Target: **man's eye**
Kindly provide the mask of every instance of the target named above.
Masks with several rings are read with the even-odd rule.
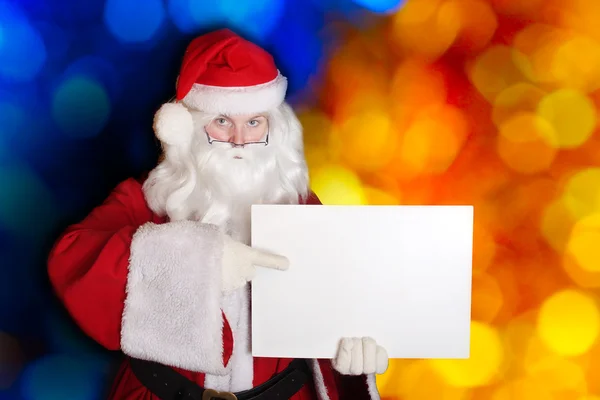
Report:
[[[221,118],[217,120],[218,124],[221,125],[225,125],[227,122],[228,121],[223,118]]]
[[[249,125],[253,127],[257,126],[260,123],[256,120],[251,120],[250,122],[249,120]]]

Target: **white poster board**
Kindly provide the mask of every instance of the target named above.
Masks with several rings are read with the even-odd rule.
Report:
[[[390,358],[469,358],[473,228],[473,206],[358,206],[258,205],[252,207],[252,246],[288,257],[291,267],[285,272],[260,267],[252,285],[252,354],[259,357],[334,358],[340,338],[369,336],[386,349]]]

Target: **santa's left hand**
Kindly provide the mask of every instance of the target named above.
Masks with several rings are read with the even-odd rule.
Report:
[[[377,344],[373,338],[365,337],[363,338],[344,338],[340,341],[336,357],[332,360],[333,368],[341,374],[345,375],[380,374],[384,373],[387,369],[389,360],[386,350]]]

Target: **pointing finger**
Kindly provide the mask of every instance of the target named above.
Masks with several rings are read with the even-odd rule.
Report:
[[[263,251],[256,249],[252,249],[252,263],[258,266],[280,270],[287,270],[289,267],[289,261],[286,257]]]

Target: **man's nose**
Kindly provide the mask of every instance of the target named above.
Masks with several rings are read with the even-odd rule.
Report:
[[[241,127],[237,127],[237,126],[234,128],[234,132],[232,140],[234,144],[238,145],[242,145],[245,143],[244,139],[244,135],[243,128]]]

